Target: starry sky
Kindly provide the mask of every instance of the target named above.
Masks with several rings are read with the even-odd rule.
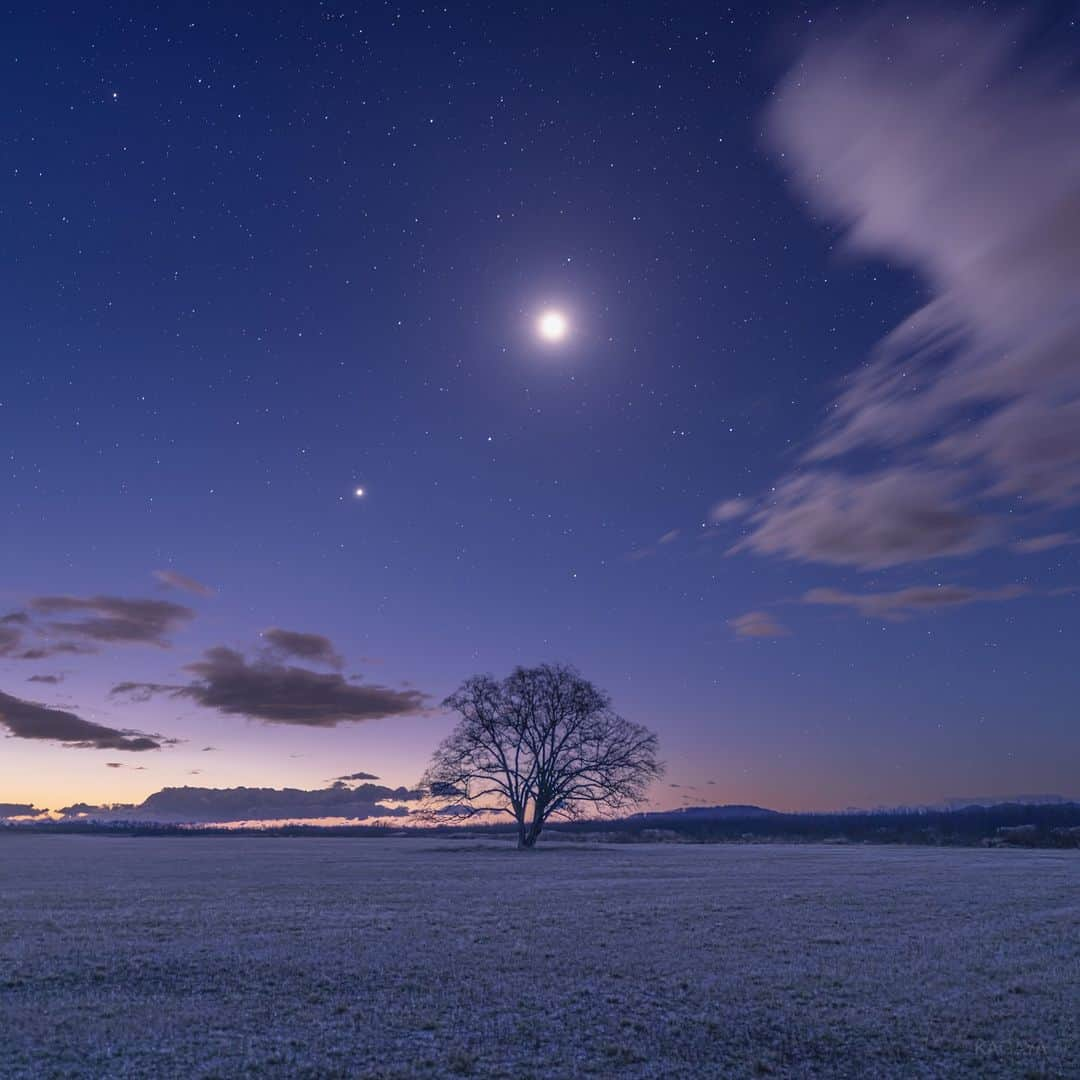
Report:
[[[610,693],[620,712],[657,730],[668,771],[653,806],[747,801],[780,809],[932,803],[945,797],[1077,792],[1080,613],[1080,85],[1076,7],[738,4],[543,4],[24,5],[5,20],[2,243],[0,702],[0,803],[40,808],[141,802],[164,788],[292,788],[281,815],[363,817],[413,784],[452,720],[437,705],[466,675],[548,660],[570,661]],[[566,317],[566,337],[550,342],[536,332],[546,310]]]

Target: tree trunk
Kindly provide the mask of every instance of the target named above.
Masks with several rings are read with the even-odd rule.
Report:
[[[542,829],[542,822],[534,819],[530,825],[523,821],[518,821],[518,839],[517,848],[520,850],[528,850],[534,847]]]

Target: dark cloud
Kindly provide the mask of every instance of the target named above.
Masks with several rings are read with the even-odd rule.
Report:
[[[291,631],[274,627],[264,631],[261,635],[272,653],[281,658],[293,658],[337,668],[341,667],[343,662],[329,638],[319,634]]]
[[[865,616],[898,619],[920,612],[933,611],[980,602],[1007,601],[1028,595],[1031,591],[1023,585],[1012,585],[991,589],[981,589],[950,585],[912,587],[889,592],[855,594],[832,588],[818,588],[810,590],[803,597],[804,603],[848,607]]]
[[[73,748],[143,751],[159,749],[165,741],[161,736],[128,730],[119,730],[82,719],[73,713],[27,701],[0,692],[0,725],[8,730],[11,736],[17,738],[56,741]]]
[[[79,642],[59,641],[28,647],[12,654],[14,659],[28,660],[33,661],[57,656],[76,655],[85,655],[98,651],[93,646]]]
[[[767,120],[769,139],[812,207],[843,228],[849,249],[913,268],[928,286],[929,301],[882,340],[867,363],[848,380],[806,458],[815,465],[853,453],[884,455],[881,471],[858,475],[834,473],[782,480],[780,507],[764,511],[745,547],[794,557],[863,566],[882,566],[975,550],[987,540],[976,507],[1002,497],[1022,496],[1015,508],[1080,502],[1080,185],[1080,91],[1046,57],[1019,59],[1016,26],[971,14],[945,15],[929,9],[907,18],[885,13],[817,37],[778,89]],[[891,510],[883,496],[901,475],[905,505]],[[873,528],[859,508],[886,512],[881,528]],[[944,467],[964,469],[962,482],[942,480]]]
[[[374,781],[380,779],[376,775],[364,772],[357,772],[352,774],[336,777],[335,781],[339,782],[354,781]]]
[[[42,596],[32,600],[30,606],[36,614],[46,616],[78,612],[87,613],[87,617],[71,621],[53,621],[48,625],[52,631],[101,643],[139,643],[167,647],[170,643],[165,636],[182,626],[193,617],[194,611],[188,607],[163,600],[101,596],[82,598],[70,596]]]
[[[82,816],[103,819],[190,823],[337,818],[360,820],[373,818],[406,816],[411,812],[406,807],[384,805],[388,803],[413,803],[422,797],[420,792],[402,787],[394,788],[378,785],[365,784],[357,787],[333,787],[321,789],[226,788],[222,789],[192,787],[166,788],[151,795],[141,804],[115,807],[80,804],[65,808],[60,812],[70,816]]]
[[[55,685],[63,681],[63,675],[43,674],[30,675],[27,681],[37,683]]]
[[[398,690],[378,685],[354,685],[337,673],[323,673],[262,659],[249,663],[241,653],[222,645],[205,651],[203,660],[187,665],[185,670],[195,675],[195,680],[185,685],[126,682],[113,687],[112,694],[140,699],[159,694],[187,698],[206,708],[273,723],[315,727],[333,727],[342,722],[355,722],[419,712],[424,706],[427,696],[415,690]]]
[[[135,808],[134,804],[119,804],[97,805],[80,802],[59,809],[58,813],[69,817],[90,816],[106,818],[114,814],[121,820]]]
[[[166,587],[188,592],[197,595],[210,598],[216,594],[214,589],[192,578],[173,570],[164,569],[153,571],[154,577]]]
[[[961,506],[957,494],[961,479],[953,473],[899,467],[859,477],[838,472],[815,472],[789,478],[778,486],[770,503],[751,517],[752,532],[731,550],[748,550],[802,560],[854,566],[869,569],[976,551],[990,542],[992,532],[987,522]]]
[[[0,802],[0,819],[29,816],[37,816],[46,812],[30,804],[26,804],[4,803]]]
[[[739,637],[755,638],[776,638],[788,636],[790,631],[776,620],[772,615],[761,611],[751,611],[730,620],[729,624]]]
[[[22,635],[20,631],[12,626],[4,625],[0,625],[0,656],[9,656],[16,652],[20,647],[22,643]]]
[[[30,622],[30,616],[25,612],[21,611],[12,612],[0,617],[0,625],[24,625]]]

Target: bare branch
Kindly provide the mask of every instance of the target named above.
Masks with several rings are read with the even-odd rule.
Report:
[[[650,783],[662,775],[663,767],[657,760],[657,738],[651,731],[614,713],[609,697],[569,666],[545,664],[534,668],[517,668],[501,682],[486,674],[470,678],[443,703],[459,715],[459,723],[437,749],[421,784],[429,793],[427,813],[444,818],[449,816],[465,818],[485,813],[507,813],[517,822],[520,847],[532,847],[550,816],[579,817],[586,811],[609,813],[623,810],[644,800]]]

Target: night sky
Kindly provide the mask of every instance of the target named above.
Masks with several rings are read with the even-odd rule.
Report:
[[[611,693],[620,712],[657,730],[668,769],[652,805],[735,802],[804,809],[936,802],[944,797],[1079,792],[1080,613],[1080,26],[1073,6],[945,8],[659,4],[267,5],[127,4],[15,9],[5,17],[2,217],[0,716],[0,802],[48,808],[140,801],[167,786],[303,788],[311,816],[364,815],[393,788],[414,784],[451,721],[437,703],[467,675],[547,660],[568,660]],[[566,336],[550,342],[537,329],[545,311],[565,317]]]

